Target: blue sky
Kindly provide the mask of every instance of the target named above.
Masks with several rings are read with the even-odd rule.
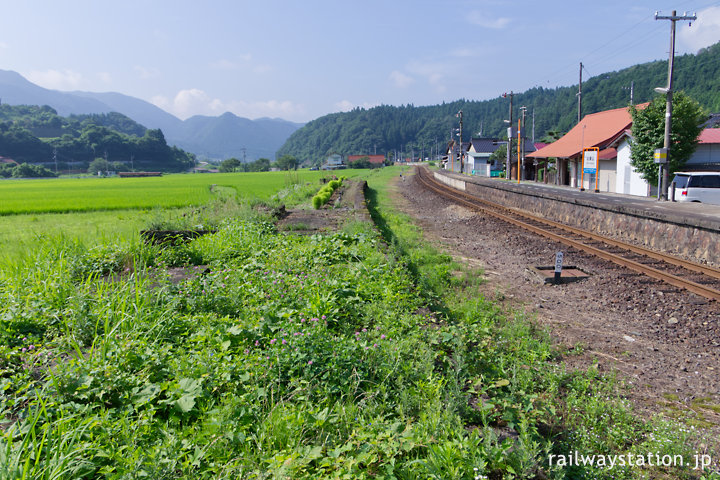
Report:
[[[667,16],[674,10],[698,14],[697,22],[678,24],[677,53],[691,52],[720,41],[720,0],[591,1],[459,0],[207,0],[203,2],[182,0],[0,0],[0,69],[14,70],[43,87],[61,90],[114,91],[145,99],[184,119],[195,114],[218,115],[228,111],[247,118],[274,117],[303,122],[334,112],[379,105],[428,105],[460,99],[483,100],[499,96],[506,91],[522,91],[535,86],[552,87],[577,84],[580,61],[585,65],[584,78],[648,61],[668,58],[670,23],[653,19],[656,10]]]

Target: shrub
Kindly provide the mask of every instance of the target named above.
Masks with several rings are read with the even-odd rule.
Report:
[[[318,192],[312,199],[313,208],[318,209],[322,207],[329,199],[332,195],[335,190],[342,185],[342,179],[340,180],[332,180],[322,187]]]

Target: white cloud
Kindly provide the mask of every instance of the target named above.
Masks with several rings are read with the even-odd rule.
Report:
[[[144,80],[156,78],[160,77],[160,71],[155,68],[147,68],[143,66],[139,65],[135,65],[133,68],[135,72],[139,75],[140,78]]]
[[[5,50],[9,48],[9,45],[7,43],[0,41],[0,50]]]
[[[335,107],[340,111],[343,112],[347,112],[353,109],[355,105],[351,102],[347,100],[342,100],[342,101],[335,103]]]
[[[239,64],[230,60],[226,59],[220,59],[215,61],[210,64],[211,68],[222,70],[236,70],[240,68]]]
[[[272,69],[269,65],[263,64],[257,64],[255,65],[251,64],[253,57],[249,54],[238,55],[239,62],[227,59],[220,59],[215,61],[210,64],[210,67],[215,69],[229,71],[235,71],[245,69],[249,69],[252,73],[263,74],[271,71]]]
[[[96,74],[100,81],[106,84],[111,84],[112,82],[112,77],[110,73],[108,72],[100,72]]]
[[[440,93],[446,92],[446,88],[443,83],[448,71],[456,71],[458,67],[454,67],[450,64],[435,62],[410,61],[405,67],[406,74],[396,70],[390,73],[390,78],[398,88],[405,88],[416,82],[416,79],[423,79]]]
[[[273,100],[250,102],[234,100],[226,101],[212,97],[202,90],[193,88],[193,89],[180,90],[172,100],[162,96],[155,96],[150,100],[153,104],[183,119],[196,115],[202,115],[217,116],[229,111],[235,115],[248,118],[275,117],[290,119],[304,115],[305,111],[302,106],[289,101]]]
[[[83,75],[70,69],[56,70],[53,69],[45,71],[32,71],[25,75],[30,81],[45,88],[57,90],[77,90],[81,88],[84,82]]]
[[[338,111],[347,112],[352,110],[357,107],[360,107],[364,109],[371,109],[379,105],[375,103],[364,102],[358,105],[353,103],[348,100],[343,100],[334,104]]]
[[[696,51],[700,49],[711,45],[720,41],[720,7],[711,7],[704,10],[697,12],[697,20],[693,22],[691,26],[684,22],[678,25],[678,43],[684,46],[690,51]]]
[[[440,92],[444,92],[445,88],[442,83],[448,71],[457,71],[457,67],[445,64],[432,62],[423,62],[415,61],[408,64],[407,70],[415,75],[425,78],[428,83],[436,88]]]
[[[400,72],[396,70],[396,71],[391,72],[390,76],[390,80],[392,80],[395,85],[400,88],[405,88],[411,85],[415,80],[411,77]]]
[[[450,56],[457,58],[472,58],[485,57],[493,53],[494,50],[485,46],[477,46],[472,48],[466,47],[462,47],[454,49],[450,52]]]
[[[462,58],[474,57],[475,53],[472,49],[468,48],[460,48],[453,50],[451,53],[452,56]]]
[[[272,67],[269,65],[260,64],[262,65],[257,65],[251,70],[255,73],[260,74],[264,74],[269,72],[272,71]]]
[[[504,17],[497,17],[478,11],[472,11],[467,15],[468,22],[474,25],[484,28],[499,30],[505,28],[511,21],[511,19]]]

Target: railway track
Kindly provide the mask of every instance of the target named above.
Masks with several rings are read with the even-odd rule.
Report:
[[[417,169],[417,178],[424,187],[456,203],[499,219],[579,250],[612,262],[653,278],[712,300],[720,300],[720,269],[685,260],[668,254],[651,250],[546,219],[475,197],[467,193],[452,188],[436,180],[423,166]]]

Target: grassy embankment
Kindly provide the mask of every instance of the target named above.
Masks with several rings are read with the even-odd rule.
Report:
[[[692,462],[689,432],[672,424],[636,420],[621,398],[618,383],[595,372],[565,372],[545,335],[520,314],[508,314],[473,293],[477,272],[464,271],[448,257],[426,246],[410,220],[392,210],[388,189],[396,170],[369,171],[371,212],[383,236],[355,222],[338,235],[304,237],[277,234],[273,225],[240,206],[222,208],[236,217],[218,223],[219,231],[182,246],[163,248],[143,246],[136,239],[85,249],[72,242],[47,242],[0,273],[0,405],[5,433],[0,441],[0,478],[681,478],[693,475],[691,469],[562,467],[550,455],[580,454],[623,455],[683,455]],[[167,269],[186,264],[188,276],[179,283],[172,282]],[[209,265],[194,274],[193,265]],[[304,203],[317,187],[307,190]]]

